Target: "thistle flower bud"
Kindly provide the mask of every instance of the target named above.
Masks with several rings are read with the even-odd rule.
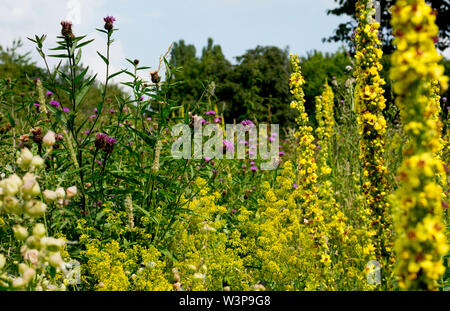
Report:
[[[72,187],[67,188],[66,193],[66,197],[70,199],[71,198],[77,195],[77,188],[76,186],[72,186]]]
[[[39,127],[29,130],[33,135],[33,137],[32,138],[35,143],[40,144],[42,143],[43,136],[42,135],[42,129]],[[42,108],[42,105],[41,106]]]
[[[14,235],[17,240],[22,241],[26,240],[27,236],[28,238],[28,233],[27,229],[19,225],[15,225],[12,229],[13,229]]]
[[[57,195],[55,191],[47,190],[46,189],[43,193],[44,200],[46,203],[50,203],[56,201],[57,197]]]
[[[51,147],[55,144],[56,140],[55,133],[52,131],[48,131],[46,135],[43,138],[43,144],[47,147]]]
[[[158,84],[160,82],[161,78],[158,73],[158,71],[155,71],[150,73],[151,77],[151,81],[156,84]]]
[[[62,25],[61,34],[67,39],[71,39],[75,37],[72,31],[72,23],[68,21],[61,21],[61,27]]]
[[[46,232],[45,227],[42,223],[39,223],[35,225],[33,229],[33,235],[36,237],[40,238],[44,237],[44,236]]]

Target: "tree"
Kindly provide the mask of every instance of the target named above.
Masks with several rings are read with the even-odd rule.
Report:
[[[333,0],[338,4],[338,8],[326,10],[328,15],[345,16],[349,16],[353,19],[348,22],[339,24],[333,35],[322,40],[325,42],[346,42],[352,49],[353,47],[352,39],[354,30],[356,29],[355,10],[355,6],[356,0]],[[436,23],[439,28],[439,41],[436,46],[442,51],[443,51],[450,46],[450,0],[429,0],[428,2],[437,13],[437,18]],[[390,24],[391,15],[390,8],[395,4],[396,0],[379,0],[380,8],[380,34],[382,35],[384,46],[383,48],[385,53],[389,54],[393,51],[392,40],[392,28]]]

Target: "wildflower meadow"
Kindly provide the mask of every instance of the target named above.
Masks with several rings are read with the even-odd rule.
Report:
[[[350,1],[355,26],[349,46],[331,55],[297,56],[302,52],[259,48],[241,58],[239,65],[229,65],[211,39],[200,60],[189,54],[189,47],[182,41],[162,47],[157,67],[148,67],[137,59],[126,59],[129,69],[115,70],[111,65],[114,45],[122,32],[120,18],[107,15],[94,31],[107,43],[96,53],[107,73],[103,76],[90,69],[83,52],[94,40],[78,32],[75,24],[68,20],[61,21],[57,38],[36,34],[25,39],[33,44],[43,66],[31,65],[13,49],[0,49],[0,249],[0,291],[438,291],[450,290],[449,203],[450,107],[447,102],[449,62],[439,52],[439,12],[423,0],[390,0],[389,19],[380,23],[379,8],[373,0]],[[245,84],[240,84],[240,77],[267,72]],[[208,73],[200,84],[194,81],[203,71]],[[382,38],[390,28],[390,44]],[[333,63],[324,72],[318,68]]]

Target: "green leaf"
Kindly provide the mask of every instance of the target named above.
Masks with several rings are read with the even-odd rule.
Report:
[[[48,55],[49,57],[62,58],[68,58],[70,57],[66,54],[56,54],[54,55]]]
[[[124,70],[120,70],[122,71],[119,71],[110,75],[108,78],[109,79],[110,79],[123,73],[124,72],[126,71]]]
[[[13,128],[14,127],[15,127],[16,124],[15,121],[10,114],[10,113],[11,112],[7,111],[9,122]]]
[[[81,59],[82,51],[83,50],[79,49],[75,58],[75,64],[78,65]]]
[[[92,39],[81,43],[76,47],[79,48],[80,48],[94,41],[96,39]]]
[[[83,69],[83,73],[82,71],[75,79],[75,84],[77,84],[81,81],[88,71],[89,67],[86,67],[84,71]]]
[[[109,64],[109,60],[99,52],[97,50],[97,53],[103,60],[108,66]]]

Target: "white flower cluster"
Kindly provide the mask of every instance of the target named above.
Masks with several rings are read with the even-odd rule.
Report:
[[[67,273],[61,253],[65,246],[65,240],[46,236],[46,227],[41,223],[35,223],[36,219],[44,215],[47,209],[47,204],[55,202],[62,206],[66,199],[74,197],[77,193],[77,188],[73,186],[66,189],[60,187],[54,191],[46,190],[42,193],[46,204],[40,200],[41,190],[35,174],[30,171],[43,166],[44,161],[41,157],[33,155],[29,149],[24,148],[17,162],[20,167],[28,171],[22,178],[14,174],[0,181],[0,214],[6,214],[11,215],[10,219],[16,223],[12,228],[14,237],[21,246],[20,253],[24,262],[18,264],[19,276],[15,277],[6,272],[11,267],[4,254],[0,254],[0,288],[20,290],[32,288],[38,290],[65,289],[64,283],[56,287],[48,276],[47,267],[51,267],[57,272]],[[16,265],[18,263],[13,260],[12,264]],[[28,228],[32,228],[31,236]]]

